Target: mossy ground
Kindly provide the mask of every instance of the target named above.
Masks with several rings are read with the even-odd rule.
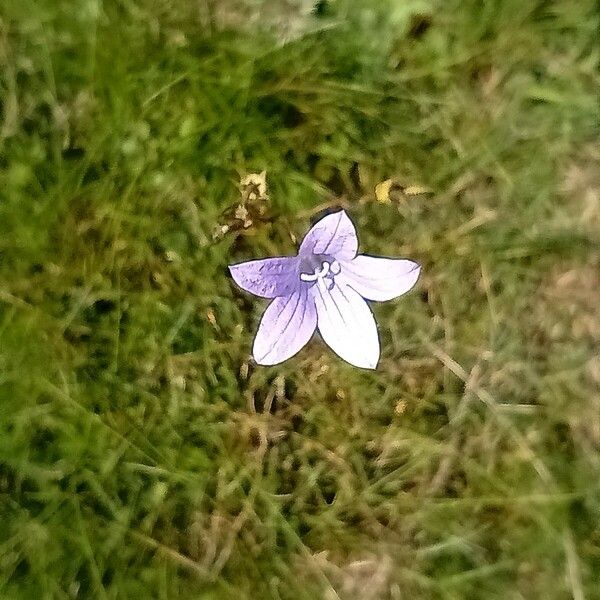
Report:
[[[318,2],[314,9],[275,2],[258,14],[250,2],[163,0],[3,0],[0,13],[0,594],[5,599],[242,599],[591,599],[600,597],[600,362],[597,356],[600,204],[598,7],[594,1],[493,0]],[[424,266],[418,287],[401,299],[374,307],[383,346],[377,372],[360,371],[343,363],[317,339],[292,360],[275,368],[256,368],[249,360],[252,336],[265,303],[237,291],[226,274],[229,262],[294,252],[295,242],[323,208],[344,205],[357,225],[362,248],[374,254],[412,257]],[[243,232],[230,232],[214,242],[213,233],[239,199],[239,178],[266,169],[270,195],[266,213]],[[374,186],[391,178],[390,202],[378,202]]]

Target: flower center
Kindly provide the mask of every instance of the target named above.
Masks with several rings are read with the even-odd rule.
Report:
[[[301,264],[300,273],[300,281],[312,283],[316,282],[320,285],[325,285],[327,289],[331,289],[334,284],[334,278],[341,270],[340,264],[332,257],[325,255],[313,255],[304,259]]]

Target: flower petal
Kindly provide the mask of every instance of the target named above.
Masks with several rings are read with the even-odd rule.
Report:
[[[317,313],[318,329],[324,341],[342,358],[354,366],[371,369],[375,369],[380,356],[380,349],[376,323],[369,307],[362,297],[355,290],[343,283],[339,283],[336,277],[336,283],[329,291],[325,285],[317,284],[309,289],[314,296]]]
[[[276,257],[245,262],[229,266],[230,273],[238,286],[244,290],[261,297],[272,298],[288,295],[294,291],[298,284],[298,257]]]
[[[355,228],[345,211],[342,210],[328,215],[319,220],[308,232],[301,243],[299,250],[299,255],[314,254],[328,254],[340,260],[352,260],[356,255],[358,248],[358,241]]]
[[[253,345],[253,355],[257,363],[263,365],[273,365],[284,361],[296,354],[310,339],[315,331],[317,319],[314,301],[308,294],[306,286],[302,286],[289,296],[275,298],[267,308],[261,320]]]
[[[336,280],[344,281],[364,298],[376,301],[386,301],[404,294],[414,286],[420,274],[420,266],[413,261],[402,259],[393,259],[360,255],[353,260],[341,263],[342,269]]]

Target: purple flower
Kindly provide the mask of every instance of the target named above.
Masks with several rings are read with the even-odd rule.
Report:
[[[358,367],[374,369],[379,361],[380,348],[376,324],[372,313],[365,300],[384,301],[400,296],[412,288],[419,277],[420,267],[414,261],[357,255],[358,241],[354,226],[344,210],[324,217],[311,228],[302,242],[297,256],[269,258],[236,264],[229,267],[232,277],[239,287],[255,295],[272,300],[262,318],[253,344],[253,356],[258,364],[273,365],[292,357],[309,341],[317,327],[322,338],[341,358]]]

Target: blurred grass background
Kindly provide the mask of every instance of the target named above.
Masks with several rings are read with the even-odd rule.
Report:
[[[235,1],[169,0],[3,0],[0,8],[0,597],[4,599],[419,599],[600,599],[600,320],[598,296],[600,280],[599,11],[596,1],[496,0]],[[397,301],[374,306],[383,344],[379,370],[368,373],[346,365],[316,339],[294,359],[276,368],[256,368],[249,360],[250,342],[265,303],[234,289],[225,269],[230,262],[289,252],[322,208],[345,205],[357,226],[362,248],[374,254],[411,257],[424,265],[418,288]],[[245,230],[212,237],[240,200],[239,179],[266,169],[270,198],[264,215]],[[375,197],[375,185],[392,179],[389,196]]]

